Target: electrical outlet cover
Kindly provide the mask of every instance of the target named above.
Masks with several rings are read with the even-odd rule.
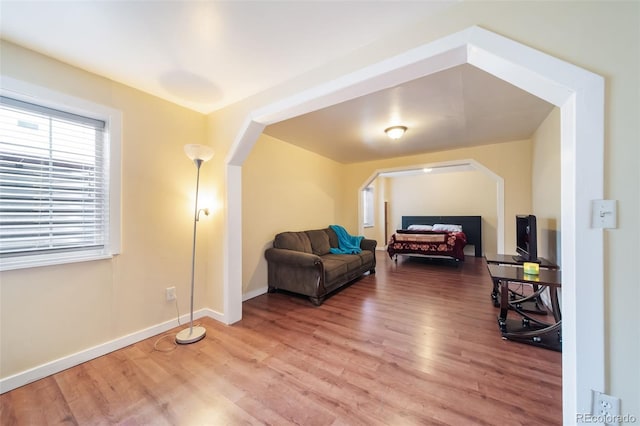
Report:
[[[600,419],[603,419],[605,424],[619,424],[618,418],[620,417],[620,399],[597,391],[592,391],[592,415]]]
[[[166,300],[168,301],[172,301],[176,299],[176,288],[174,287],[170,287],[166,288]]]

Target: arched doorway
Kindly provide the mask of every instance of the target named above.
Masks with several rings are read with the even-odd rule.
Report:
[[[250,113],[227,159],[227,204],[224,283],[224,318],[227,323],[237,322],[242,316],[242,242],[238,237],[241,233],[241,167],[254,143],[267,125],[443,70],[466,63],[473,65],[535,95],[560,108],[562,164],[561,178],[563,286],[563,401],[565,422],[573,423],[575,413],[590,412],[591,389],[604,389],[603,233],[590,227],[590,200],[603,198],[604,107],[604,81],[602,77],[478,27],[471,27],[343,77],[266,106]]]
[[[496,208],[496,234],[495,239],[496,243],[495,252],[500,253],[504,252],[504,183],[504,179],[477,161],[472,159],[462,159],[460,160],[422,164],[399,167],[391,169],[380,169],[375,171],[363,184],[359,190],[361,192],[373,182],[379,175],[387,175],[400,172],[400,173],[413,170],[436,169],[442,169],[447,171],[456,171],[463,167],[480,172],[489,179],[495,182]],[[359,204],[359,233],[364,234],[364,226],[362,222],[363,213],[362,197],[358,196]]]

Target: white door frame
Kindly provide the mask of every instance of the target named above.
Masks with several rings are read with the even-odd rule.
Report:
[[[227,156],[226,204],[225,227],[224,318],[227,323],[237,322],[242,316],[242,241],[241,167],[259,136],[267,125],[413,80],[449,68],[468,63],[543,99],[561,109],[561,207],[563,294],[562,300],[563,320],[563,415],[565,424],[575,424],[577,413],[590,413],[591,389],[603,391],[605,378],[604,337],[603,231],[590,226],[590,200],[603,199],[604,109],[604,81],[602,77],[504,37],[478,27],[470,28],[434,41],[253,111],[248,116]]]

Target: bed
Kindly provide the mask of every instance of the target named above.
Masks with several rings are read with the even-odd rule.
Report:
[[[473,244],[475,257],[482,257],[482,243],[481,216],[402,216],[402,228],[392,235],[387,246],[387,251],[390,257],[396,260],[398,255],[445,258],[460,261],[464,260],[464,246]],[[425,230],[423,225],[446,225],[434,228],[435,230]]]

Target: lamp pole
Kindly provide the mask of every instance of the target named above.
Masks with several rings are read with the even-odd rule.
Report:
[[[191,268],[191,285],[190,308],[190,323],[189,328],[184,329],[176,335],[176,342],[180,344],[185,344],[194,343],[204,338],[206,334],[206,328],[199,326],[193,327],[194,301],[195,279],[196,236],[197,238],[197,223],[199,219],[198,201],[199,191],[199,185],[200,169],[203,162],[209,160],[213,155],[213,151],[208,147],[200,145],[185,145],[185,151],[189,158],[193,160],[197,170],[194,212],[193,227],[192,259]],[[208,210],[204,208],[205,214],[208,214]]]
[[[192,254],[191,277],[191,289],[190,312],[190,334],[192,334],[193,328],[194,293],[195,271],[196,238],[197,234],[198,210],[199,179],[200,173],[200,168],[203,161],[200,159],[195,159],[194,162],[196,166],[197,170],[196,188],[195,195],[194,219],[193,224],[193,235]]]

